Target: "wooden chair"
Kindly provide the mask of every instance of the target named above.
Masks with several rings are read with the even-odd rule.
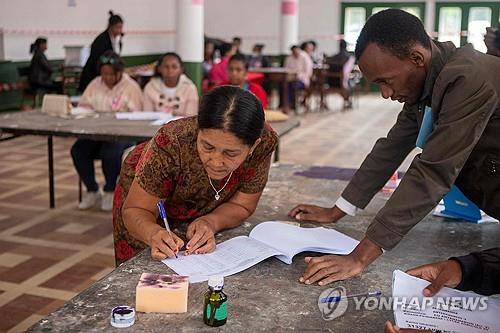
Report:
[[[312,111],[310,104],[310,98],[316,95],[319,95],[321,100],[320,105],[320,112],[323,107],[322,91],[325,83],[323,75],[324,67],[314,68],[311,78],[309,87],[297,94],[301,100],[300,103],[305,109],[305,112],[309,112]]]
[[[325,99],[329,94],[340,94],[344,99],[344,100],[348,104],[344,103],[344,109],[346,106],[352,107],[353,103],[353,89],[349,87],[349,88],[344,87],[343,83],[344,81],[344,76],[343,72],[331,72],[325,71],[323,74],[323,79],[325,83],[321,92],[320,97],[320,102],[322,106],[326,109],[328,109]],[[328,83],[332,81],[328,79],[333,79],[339,83],[338,85],[332,85]]]

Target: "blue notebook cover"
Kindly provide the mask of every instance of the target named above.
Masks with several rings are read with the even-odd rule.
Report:
[[[452,186],[450,191],[443,199],[445,208],[442,212],[443,214],[473,222],[476,222],[481,219],[481,213],[480,209],[461,192],[456,186]]]
[[[422,122],[416,141],[416,146],[419,148],[424,149],[427,139],[430,134],[433,130],[433,121],[432,108],[428,106],[425,106],[425,108]]]

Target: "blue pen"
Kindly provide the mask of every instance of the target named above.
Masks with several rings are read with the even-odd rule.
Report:
[[[364,293],[349,295],[341,295],[323,298],[319,301],[322,303],[331,303],[338,302],[345,299],[356,297],[368,297],[372,296],[377,297],[382,295],[382,291],[376,291],[372,292]]]
[[[157,207],[159,211],[160,216],[164,223],[166,229],[169,233],[172,236],[167,217],[166,211],[162,200],[161,202],[161,200],[157,202]],[[174,253],[176,258],[178,258],[176,253]]]

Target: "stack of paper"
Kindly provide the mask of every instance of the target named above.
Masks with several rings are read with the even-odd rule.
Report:
[[[444,332],[463,333],[500,332],[500,301],[470,292],[464,292],[445,287],[433,297],[423,297],[422,292],[424,288],[428,286],[429,282],[409,275],[396,269],[393,274],[393,307],[396,324],[401,328],[409,328]]]

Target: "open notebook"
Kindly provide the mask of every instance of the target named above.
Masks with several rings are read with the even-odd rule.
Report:
[[[219,275],[228,276],[245,270],[270,257],[275,256],[286,264],[291,264],[294,256],[299,253],[305,251],[344,255],[349,253],[357,246],[358,241],[332,229],[321,228],[305,228],[281,222],[262,222],[251,231],[249,236],[239,236],[219,244],[214,252],[208,254],[184,256],[182,252],[177,258],[169,258],[162,261],[179,275],[189,276],[190,283],[206,281],[210,275]]]

